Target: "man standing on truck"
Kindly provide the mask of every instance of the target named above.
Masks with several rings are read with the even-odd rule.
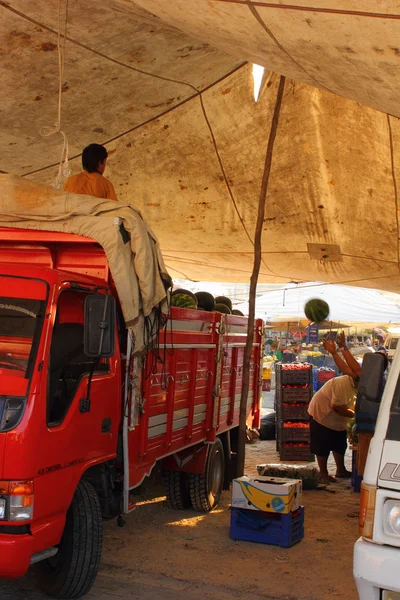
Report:
[[[116,194],[113,184],[108,179],[103,176],[106,167],[108,155],[106,148],[101,145],[92,143],[83,150],[82,157],[82,165],[84,170],[80,173],[76,175],[72,175],[67,181],[64,187],[65,191],[113,200],[117,200]]]
[[[359,376],[359,372],[354,372],[338,354],[335,342],[331,340],[326,340],[323,345],[327,351],[331,353],[339,369],[345,374],[330,380],[313,396],[308,409],[310,416],[310,430],[311,452],[316,454],[321,480],[325,482],[335,482],[334,478],[329,476],[327,468],[328,457],[332,451],[336,465],[336,478],[349,478],[352,474],[345,468],[344,457],[347,447],[347,438],[346,425],[350,418],[354,417],[354,412]]]

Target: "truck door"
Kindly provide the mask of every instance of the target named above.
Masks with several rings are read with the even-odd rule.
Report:
[[[53,465],[65,466],[75,462],[98,462],[100,458],[106,460],[115,456],[120,418],[120,393],[121,387],[118,357],[119,353],[118,343],[114,356],[110,359],[103,359],[99,361],[86,357],[83,351],[84,332],[83,317],[83,310],[86,293],[67,290],[60,292],[52,331],[48,364],[46,422],[47,426],[46,439],[42,441],[42,446],[46,448],[47,459],[43,459],[43,468]],[[93,369],[93,375],[89,399],[87,394],[89,375]]]

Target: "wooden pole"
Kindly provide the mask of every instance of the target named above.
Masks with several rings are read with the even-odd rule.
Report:
[[[256,290],[262,255],[262,233],[264,221],[266,200],[274,146],[279,120],[285,83],[285,77],[281,76],[280,78],[276,101],[270,129],[259,200],[254,242],[254,252],[253,269],[250,281],[249,302],[249,312],[247,338],[244,356],[243,377],[240,406],[239,439],[237,457],[237,475],[240,476],[244,474],[246,436],[247,404],[250,376],[250,365],[254,334],[255,308]]]

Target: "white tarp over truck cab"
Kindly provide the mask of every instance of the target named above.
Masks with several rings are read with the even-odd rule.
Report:
[[[104,249],[118,294],[127,327],[131,327],[135,335],[135,351],[143,350],[143,319],[151,314],[154,308],[166,299],[166,289],[170,281],[156,238],[138,211],[124,203],[95,198],[90,196],[59,192],[51,188],[32,183],[16,176],[0,175],[0,226],[78,234],[96,240]]]
[[[79,171],[81,149],[90,142],[105,143],[111,159],[106,175],[113,181],[119,199],[139,209],[158,237],[168,269],[174,277],[222,281],[248,281],[251,272],[254,228],[267,139],[276,98],[279,72],[291,77],[286,83],[273,159],[264,228],[260,282],[327,281],[399,291],[398,183],[400,179],[399,69],[400,9],[397,1],[326,0],[282,2],[241,2],[213,0],[112,0],[108,3],[78,0],[71,5],[63,91],[63,127],[68,134],[73,172]],[[39,128],[54,122],[57,103],[57,36],[58,4],[56,0],[29,2],[14,0],[0,7],[0,33],[5,51],[0,68],[5,96],[1,109],[0,168],[48,184],[53,181],[60,150],[60,138],[40,138]],[[267,67],[259,101],[254,103],[251,65],[243,65],[245,59]]]

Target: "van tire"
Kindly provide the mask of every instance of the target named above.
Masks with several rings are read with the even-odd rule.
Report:
[[[218,506],[222,493],[225,469],[224,449],[221,441],[218,437],[215,442],[209,449],[204,474],[189,473],[189,487],[191,502],[194,510],[201,512],[210,512]]]
[[[85,481],[80,481],[67,514],[65,527],[59,547],[58,553],[53,557],[37,564],[35,568],[39,584],[42,590],[51,597],[59,599],[76,599],[86,595],[91,588],[96,578],[100,563],[102,549],[103,533],[101,509],[98,497],[92,485]]]
[[[164,483],[167,499],[168,507],[175,510],[184,510],[191,507],[191,500],[189,490],[188,477],[186,473],[177,471],[167,470],[164,473]]]

